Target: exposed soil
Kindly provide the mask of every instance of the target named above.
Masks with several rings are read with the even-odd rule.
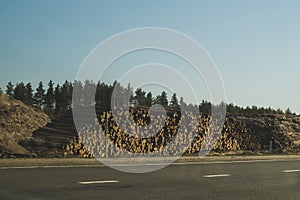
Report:
[[[26,157],[34,156],[34,154],[19,144],[22,140],[26,140],[32,138],[33,131],[45,126],[50,120],[48,116],[43,112],[30,106],[26,105],[20,101],[14,99],[6,94],[2,94],[0,97],[0,157],[23,156],[28,156]]]

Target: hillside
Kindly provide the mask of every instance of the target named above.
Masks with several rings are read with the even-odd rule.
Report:
[[[32,132],[46,125],[50,120],[48,116],[43,112],[26,105],[20,101],[14,99],[6,94],[2,94],[0,97],[0,157],[23,156],[32,156],[32,153],[18,143],[24,140],[32,138]]]
[[[68,111],[52,120],[43,112],[14,99],[7,95],[0,95],[0,157],[13,157],[17,156],[28,157],[32,156],[45,157],[78,156],[89,156],[89,152],[85,151],[83,146],[78,138],[78,134],[75,128],[71,110]],[[224,153],[229,152],[268,152],[270,149],[270,142],[272,142],[272,149],[273,153],[300,153],[300,116],[292,115],[289,116],[276,114],[272,115],[232,115],[228,114],[223,131],[214,147],[214,152]],[[201,137],[197,137],[199,141],[195,140],[190,149],[190,153],[196,153],[199,149],[201,142]],[[97,107],[97,113],[99,118],[101,108]],[[205,130],[207,128],[202,126],[201,130]],[[199,136],[206,133],[199,133]]]

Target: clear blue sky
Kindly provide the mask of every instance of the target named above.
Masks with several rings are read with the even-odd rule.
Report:
[[[250,105],[267,106],[285,109],[289,107],[300,114],[300,94],[298,90],[300,83],[300,1],[274,1],[270,0],[244,1],[235,0],[189,1],[79,1],[72,0],[46,1],[26,1],[0,0],[0,86],[4,90],[8,81],[17,82],[31,82],[35,84],[40,80],[47,81],[51,79],[56,83],[60,83],[66,80],[74,80],[77,71],[83,60],[92,49],[100,42],[112,35],[125,30],[140,27],[151,26],[175,29],[192,37],[205,47],[220,69],[226,87],[227,101],[244,106]]]

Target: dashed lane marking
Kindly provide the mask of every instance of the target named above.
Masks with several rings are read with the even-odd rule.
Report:
[[[205,175],[202,177],[207,178],[211,178],[224,177],[228,177],[231,175],[229,174],[217,174],[215,175]]]
[[[104,180],[100,181],[92,181],[78,182],[78,183],[83,185],[96,184],[112,183],[117,183],[120,181],[116,180]]]
[[[296,172],[300,172],[300,170],[283,170],[284,173],[291,173]]]

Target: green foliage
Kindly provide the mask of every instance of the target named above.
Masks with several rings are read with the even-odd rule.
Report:
[[[156,104],[160,104],[162,106],[166,108],[168,107],[168,101],[167,94],[164,90],[161,94],[162,95],[158,95],[156,98],[155,102]]]
[[[74,106],[79,105],[81,105],[82,101],[83,86],[81,82],[82,81],[79,81],[75,80],[73,86],[73,100],[72,98]],[[97,95],[100,95],[98,94],[97,93],[97,92],[96,90],[96,97],[97,99]],[[98,85],[97,86],[98,88]]]
[[[150,92],[148,92],[146,96],[145,102],[145,106],[147,107],[151,107],[153,104],[153,100],[152,93]]]
[[[98,82],[96,88],[96,92],[95,96],[96,102],[99,106],[101,106],[103,110],[110,110],[111,98],[111,97],[113,90],[113,86],[103,83]]]
[[[52,116],[54,112],[54,105],[55,101],[54,90],[54,84],[51,79],[48,84],[48,87],[45,98],[45,111],[48,115]]]
[[[212,106],[211,108],[212,104],[210,102],[206,101],[203,100],[200,104],[199,106],[199,110],[200,112],[205,114],[207,115],[211,113]]]
[[[283,111],[282,110],[278,108],[276,111],[277,114],[283,114]]]
[[[277,114],[284,114],[282,110],[280,109],[273,109],[270,107],[267,108],[254,106],[254,105],[251,107],[248,106],[245,108],[234,105],[231,103],[227,105],[227,112],[231,114],[251,115],[260,115]],[[290,112],[286,112],[285,114],[292,114],[291,110]]]
[[[62,105],[65,110],[68,110],[71,106],[72,100],[72,96],[73,86],[71,82],[65,81],[65,82],[62,87],[61,91],[62,99]]]
[[[32,83],[27,83],[25,87],[25,96],[24,103],[31,106],[33,105],[33,90],[31,84]]]
[[[58,83],[56,86],[54,91],[55,109],[55,114],[58,114],[63,113],[70,109],[71,108],[72,98],[72,94],[73,86],[71,82],[65,81],[65,82],[61,87]],[[51,103],[51,99],[50,102],[48,103]],[[50,92],[51,94],[51,91]]]
[[[25,102],[25,94],[26,90],[25,86],[23,82],[19,83],[17,83],[15,88],[14,91],[14,98],[17,100],[21,100],[19,101]]]
[[[45,98],[45,92],[44,87],[42,82],[43,81],[39,82],[38,88],[36,88],[36,91],[34,95],[34,105],[39,108],[42,109],[44,108]]]
[[[13,95],[14,90],[14,86],[10,81],[7,85],[6,94],[7,94],[13,97],[14,93]]]
[[[184,100],[183,97],[180,97],[180,99],[179,103],[181,107],[186,107],[187,105]]]
[[[146,106],[146,92],[141,89],[142,88],[137,88],[135,92],[135,98],[140,106]]]
[[[58,114],[62,109],[62,101],[61,88],[59,84],[57,84],[55,88],[54,94],[55,98],[55,113]]]
[[[46,92],[42,82],[39,82],[39,84],[34,95],[31,83],[27,83],[25,87],[24,82],[18,83],[14,86],[10,81],[7,85],[6,93],[18,100],[20,100],[29,105],[33,105],[44,110],[49,115],[52,117],[59,114],[62,114],[69,110],[74,106],[84,105],[85,106],[90,106],[96,103],[104,112],[111,109],[112,96],[114,89],[119,93],[113,97],[113,102],[119,106],[123,103],[138,102],[138,106],[143,106],[150,107],[154,104],[159,104],[163,106],[167,109],[178,110],[182,107],[194,107],[197,105],[190,104],[188,105],[181,96],[179,101],[176,93],[173,94],[169,103],[166,91],[164,91],[154,99],[151,92],[147,92],[138,87],[134,93],[129,83],[127,87],[123,87],[120,83],[116,82],[111,85],[99,82],[96,84],[89,80],[87,80],[83,83],[79,81],[74,81],[74,83],[66,81],[61,87],[58,83],[54,89],[54,84],[50,79]],[[252,106],[243,107],[232,104],[234,103],[226,104],[223,102],[219,105],[212,105],[209,101],[203,100],[198,106],[201,113],[208,115],[211,113],[212,106],[226,108],[228,114],[249,115],[258,115],[275,114],[296,115],[289,108],[284,112],[280,109],[276,109],[262,107]],[[76,96],[74,96],[72,103],[73,91],[76,91]],[[91,94],[95,94],[95,99]]]
[[[285,110],[285,115],[292,115],[293,114],[291,110],[289,109],[291,108],[287,108],[286,112]]]
[[[95,96],[90,94],[95,94],[96,90],[96,86],[92,81],[88,80],[87,79],[84,83],[82,104],[83,103],[85,105],[93,105],[95,101]],[[63,95],[68,95],[67,93]],[[68,91],[64,91],[62,92],[66,92]]]
[[[179,101],[178,103],[177,95],[178,94],[174,93],[171,98],[169,107],[174,110],[180,110]]]

